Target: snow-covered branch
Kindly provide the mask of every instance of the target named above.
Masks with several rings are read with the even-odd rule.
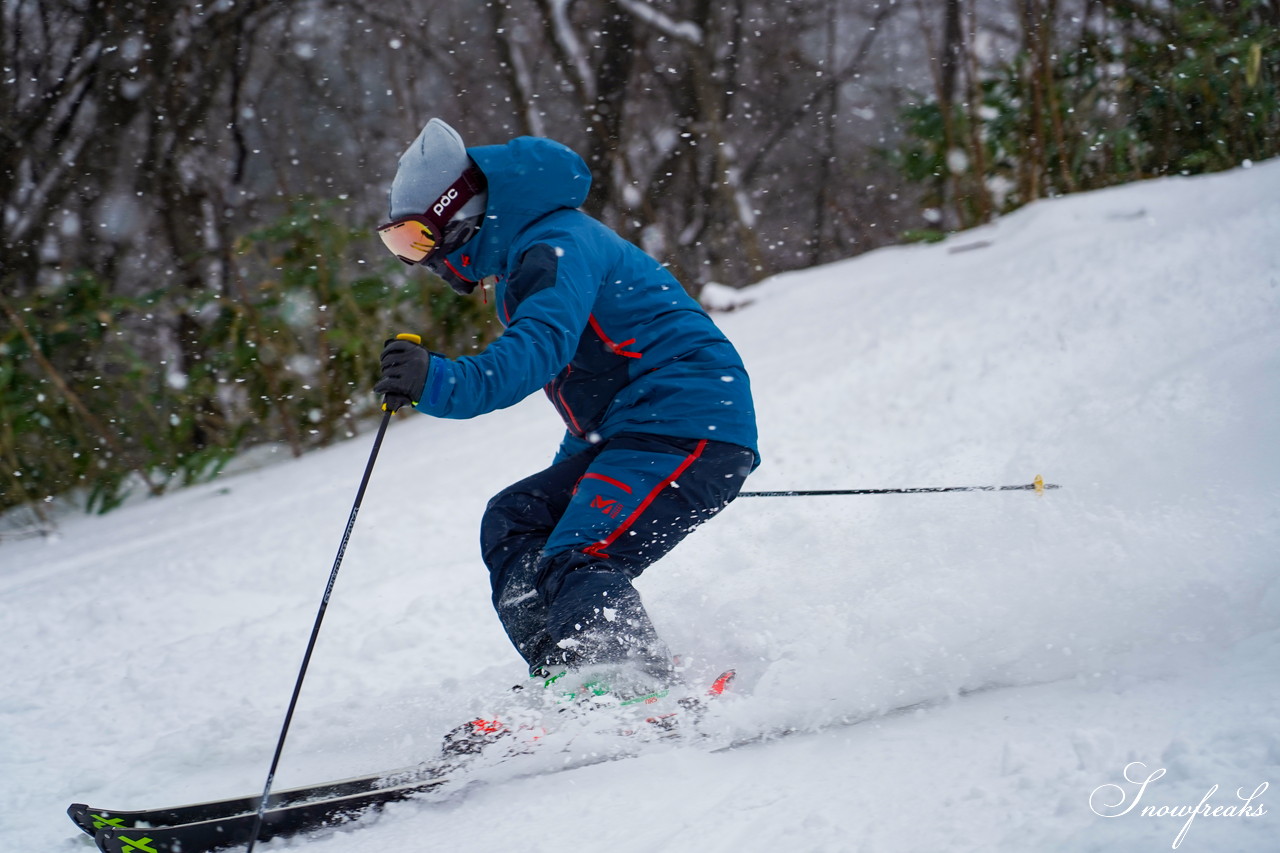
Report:
[[[520,101],[531,134],[535,136],[546,136],[546,131],[540,106],[534,96],[536,89],[533,76],[528,63],[519,45],[513,41],[508,48],[515,84],[520,94]]]
[[[586,51],[573,29],[568,12],[572,0],[549,0],[549,6],[552,30],[557,44],[566,62],[572,66],[574,74],[578,77],[584,96],[588,102],[594,102],[597,95],[594,74]]]
[[[618,4],[629,13],[674,39],[696,45],[701,45],[703,41],[702,29],[692,22],[675,20],[643,0],[617,0]]]

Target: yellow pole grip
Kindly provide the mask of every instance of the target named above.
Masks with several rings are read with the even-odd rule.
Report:
[[[422,339],[420,335],[412,333],[399,333],[395,336],[395,340],[402,340],[407,341],[419,346],[422,346]],[[384,401],[381,407],[384,412],[389,410],[384,398]],[[410,403],[413,401],[405,401]]]

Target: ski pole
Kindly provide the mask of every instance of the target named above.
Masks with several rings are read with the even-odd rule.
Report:
[[[832,490],[742,491],[737,497],[781,497],[904,494],[974,491],[1035,491],[1038,495],[1047,490],[1060,489],[1059,485],[1045,483],[1039,474],[1032,483],[1015,485],[946,486],[932,487],[887,488]]]
[[[246,853],[252,853],[262,828],[270,794],[287,735],[305,677],[343,558],[381,445],[390,420],[396,409],[408,401],[392,399],[393,395],[388,394],[383,405],[384,413],[355,498],[328,580],[315,620],[270,765]]]

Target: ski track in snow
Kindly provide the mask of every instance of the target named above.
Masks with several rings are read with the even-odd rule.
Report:
[[[930,246],[897,247],[770,280],[734,296],[751,304],[717,318],[745,356],[758,403],[764,462],[747,489],[821,489],[1024,483],[1041,473],[1061,491],[741,500],[638,581],[659,629],[705,673],[740,665],[754,689],[711,715],[721,742],[792,728],[794,735],[727,750],[654,748],[635,758],[526,778],[489,778],[442,802],[399,803],[351,830],[259,845],[262,851],[510,850],[887,851],[1150,851],[1170,849],[1187,818],[1141,816],[1141,806],[1193,807],[1216,785],[1210,806],[1229,806],[1266,781],[1265,805],[1280,791],[1280,160],[1217,176],[1165,179],[1037,203],[993,224]],[[240,470],[157,500],[139,500],[105,517],[63,514],[55,538],[0,543],[0,850],[69,852],[90,849],[63,815],[72,800],[122,808],[168,805],[260,790],[295,674],[372,439],[372,424],[354,440],[290,461],[258,449]],[[390,429],[338,580],[276,783],[277,789],[428,760],[453,724],[499,705],[522,670],[491,612],[475,531],[488,496],[551,459],[561,428],[542,399],[467,423],[401,418]],[[1195,817],[1180,851],[1280,850],[1280,808],[1254,817]],[[1090,808],[1122,778],[1130,762],[1165,771],[1133,811],[1107,818]]]

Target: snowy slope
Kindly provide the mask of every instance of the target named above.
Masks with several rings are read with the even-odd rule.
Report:
[[[633,760],[480,786],[444,804],[402,803],[360,829],[259,850],[360,851],[416,850],[1081,851],[1170,849],[1188,819],[1140,815],[1148,807],[1228,806],[1280,776],[1280,161],[1213,177],[1162,180],[1041,203],[935,246],[900,247],[769,281],[741,295],[751,303],[719,320],[746,357],[759,403],[764,461],[749,490],[1024,483],[1040,472],[1061,491],[741,500],[643,577],[639,587],[671,645],[715,666],[740,665],[756,684],[752,695],[723,707],[715,722],[727,736],[789,726],[801,734],[728,752],[659,749]],[[0,544],[0,850],[85,851],[62,811],[73,800],[129,809],[259,790],[308,633],[371,442],[369,433],[306,458],[262,465],[103,517],[67,516],[56,539]],[[553,411],[534,398],[513,409],[463,424],[408,417],[391,428],[341,573],[280,771],[279,787],[398,766],[430,757],[443,731],[492,703],[521,672],[491,612],[476,543],[477,519],[490,493],[547,463],[560,434]],[[1267,814],[1195,817],[1178,850],[1280,850],[1280,818],[1270,789],[1251,802]],[[1131,762],[1133,779],[1163,768],[1134,810]]]

